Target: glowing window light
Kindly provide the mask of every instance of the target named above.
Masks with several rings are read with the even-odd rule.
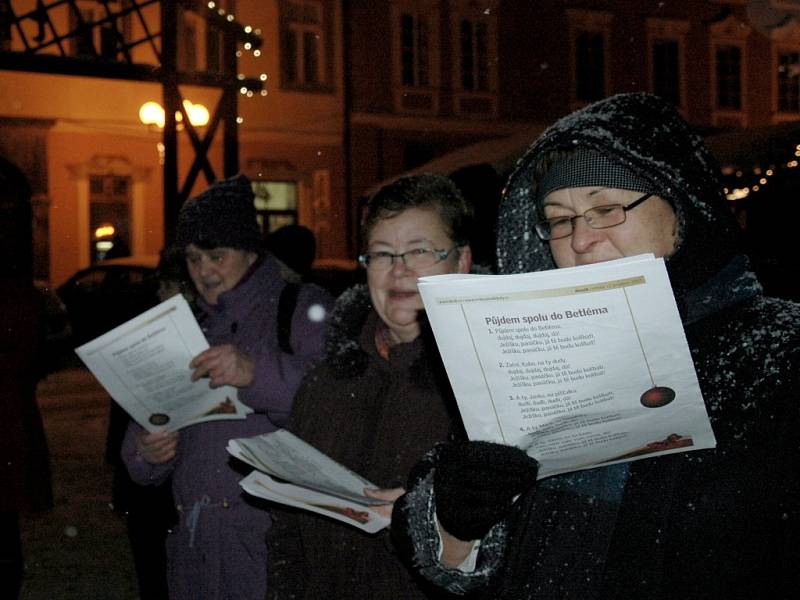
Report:
[[[105,223],[95,228],[94,235],[96,239],[111,237],[115,234],[115,227],[109,223]]]
[[[726,199],[733,201],[745,198],[749,195],[750,191],[748,188],[734,188],[731,192],[726,194]]]

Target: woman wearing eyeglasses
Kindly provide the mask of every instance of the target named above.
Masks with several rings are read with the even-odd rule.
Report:
[[[423,305],[417,290],[417,279],[422,276],[470,271],[471,253],[468,238],[473,213],[454,184],[444,176],[425,174],[401,178],[379,190],[369,202],[362,232],[367,247],[359,259],[367,274],[367,283],[343,293],[330,316],[325,361],[306,375],[293,407],[289,429],[336,460],[383,488],[396,488],[404,483],[412,467],[435,442],[445,441],[462,426],[431,334],[421,318]],[[311,513],[278,514],[270,540],[269,591],[272,598],[361,598],[394,600],[426,597],[413,576],[394,555],[387,531],[373,535]]]
[[[800,421],[797,366],[800,362],[800,304],[765,296],[744,254],[737,226],[722,191],[716,164],[698,136],[672,105],[648,93],[625,93],[602,100],[556,121],[529,149],[508,181],[498,220],[498,272],[528,272],[590,264],[649,252],[664,258],[716,442],[716,448],[659,456],[536,480],[537,462],[518,449],[487,442],[458,442],[435,447],[414,471],[405,495],[395,503],[392,524],[396,545],[417,571],[443,589],[476,600],[580,599],[585,600],[720,600],[794,597],[800,587],[798,552],[800,548]]]

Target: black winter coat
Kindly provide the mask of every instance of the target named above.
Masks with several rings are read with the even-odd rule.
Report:
[[[800,304],[766,298],[739,251],[738,231],[723,198],[714,163],[704,146],[671,107],[647,94],[625,94],[602,101],[557,122],[527,151],[509,182],[501,210],[498,231],[499,268],[506,273],[554,268],[548,246],[531,233],[538,209],[534,201],[536,166],[551,151],[586,146],[633,170],[674,206],[678,219],[678,243],[666,263],[717,443],[717,448],[632,461],[620,498],[597,497],[587,482],[613,472],[614,466],[549,478],[518,500],[508,518],[494,527],[482,543],[474,573],[443,569],[436,559],[432,475],[439,452],[433,451],[419,467],[407,493],[395,507],[393,531],[412,567],[443,588],[486,599],[518,600],[551,598],[676,600],[795,597],[800,585],[800,452],[800,376]]]
[[[288,429],[323,452],[380,487],[403,486],[412,467],[434,443],[444,441],[460,427],[441,362],[426,332],[414,342],[392,346],[388,361],[378,354],[374,340],[378,315],[372,310],[366,286],[359,286],[343,294],[330,317],[325,360],[307,373],[296,397]],[[274,510],[269,542],[268,590],[271,598],[387,600],[425,598],[422,588],[428,584],[406,569],[395,553],[386,530],[373,535],[313,513]]]

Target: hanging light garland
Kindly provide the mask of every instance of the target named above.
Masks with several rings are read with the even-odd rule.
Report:
[[[268,79],[268,74],[261,72],[257,78],[249,78],[243,73],[237,73],[237,80],[241,82],[239,90],[240,94],[248,98],[259,96],[267,96],[266,83]],[[256,58],[260,58],[262,53],[260,48],[263,42],[260,28],[255,28],[250,25],[239,26],[238,38],[242,43],[243,50],[249,52]],[[223,7],[218,7],[216,1],[208,0],[207,7],[211,13],[210,17],[224,20],[226,25],[237,24],[234,14],[226,11]],[[240,59],[243,55],[242,49],[236,49],[236,57]],[[241,124],[245,121],[242,116],[237,116],[236,123]]]
[[[758,165],[752,168],[751,173],[747,174],[750,181],[743,185],[735,185],[725,186],[723,191],[729,201],[736,201],[745,199],[751,195],[759,192],[766,188],[770,181],[780,170],[787,169],[793,169],[798,167],[798,158],[800,158],[800,144],[795,146],[793,157],[785,162],[778,165],[771,165],[765,169]],[[722,169],[723,175],[729,177],[733,176],[737,180],[745,180],[745,172],[741,169],[736,169],[732,167],[726,167]]]

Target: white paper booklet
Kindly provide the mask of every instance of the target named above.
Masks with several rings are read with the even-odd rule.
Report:
[[[418,286],[469,437],[518,446],[540,462],[539,477],[656,455],[714,447],[715,441],[663,260],[643,255],[586,266],[517,275],[446,275],[421,278]]]
[[[228,385],[211,390],[207,378],[191,382],[190,360],[209,346],[186,300],[181,295],[177,295],[93,340],[77,348],[76,352],[113,399],[138,423],[150,432],[174,430],[199,422],[228,419],[243,419],[253,411],[238,400],[237,389]]]
[[[229,453],[258,469],[240,482],[241,487],[250,494],[276,502],[319,513],[374,534],[388,525],[390,521],[369,507],[386,503],[363,495],[364,487],[374,488],[378,487],[345,467],[286,430],[278,430],[273,432],[249,438],[239,438],[230,440],[227,447]],[[286,481],[279,483],[274,477]]]

